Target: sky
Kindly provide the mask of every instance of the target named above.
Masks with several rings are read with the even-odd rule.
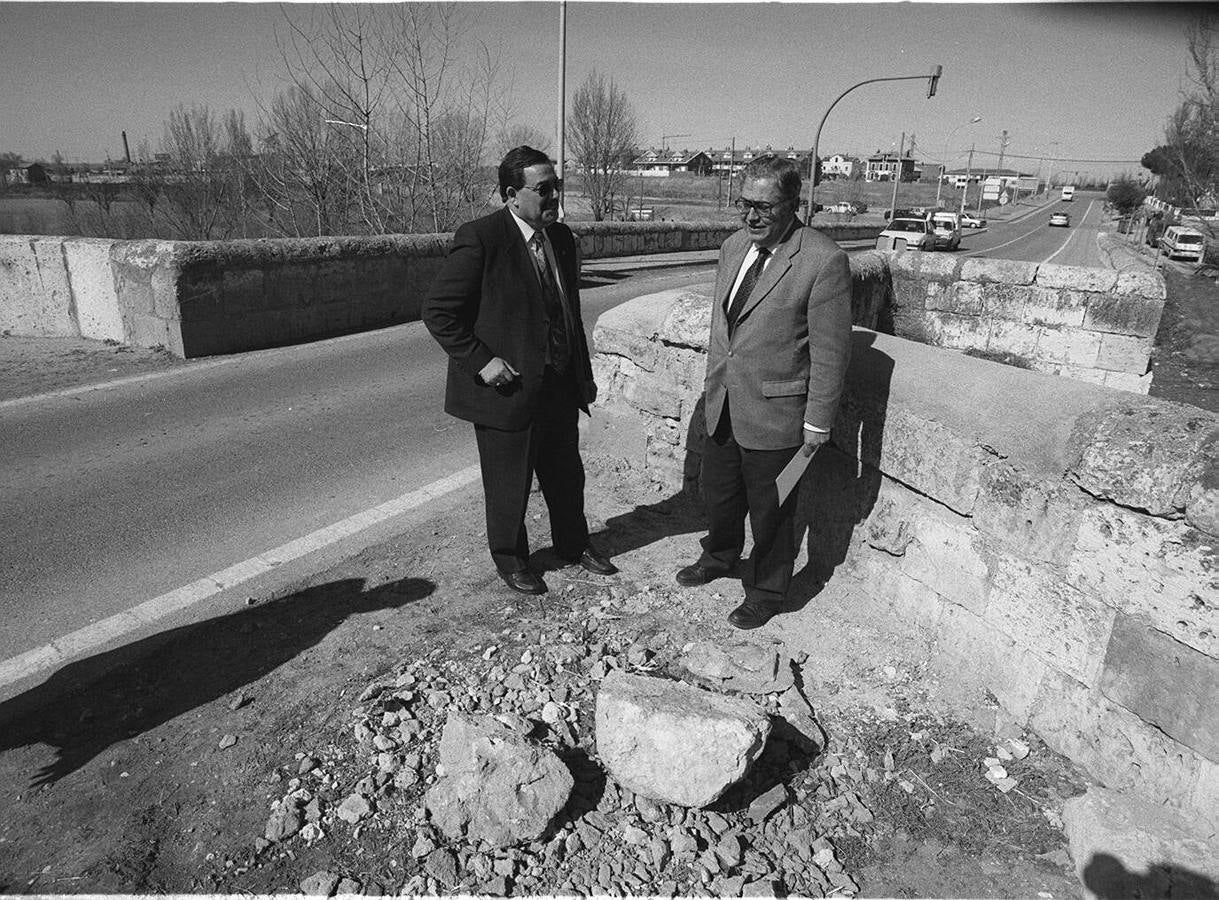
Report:
[[[1185,28],[1204,5],[1117,3],[607,3],[572,0],[567,5],[567,95],[594,69],[615,80],[636,108],[642,145],[694,148],[811,146],[819,120],[840,93],[863,79],[923,74],[944,66],[936,97],[927,99],[926,81],[891,82],[862,86],[844,97],[830,113],[820,137],[820,154],[886,151],[915,135],[917,158],[963,168],[972,143],[976,165],[993,165],[1006,130],[1008,165],[1035,173],[1043,156],[1056,159],[1055,169],[1104,174],[1137,170],[1141,155],[1161,142],[1165,119],[1179,101],[1187,68]],[[288,16],[307,15],[310,4],[0,2],[0,150],[48,160],[57,150],[68,160],[100,161],[123,156],[121,132],[126,129],[133,153],[142,140],[156,149],[167,114],[179,104],[241,109],[252,127],[284,80],[275,41]],[[560,63],[558,2],[460,3],[470,39],[482,40],[498,55],[519,121],[551,136],[555,131]]]

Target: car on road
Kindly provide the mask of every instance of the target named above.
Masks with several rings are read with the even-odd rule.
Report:
[[[961,233],[958,213],[943,211],[932,213],[930,218],[934,240],[935,249],[944,248],[953,252],[959,248],[961,240]]]
[[[1070,227],[1070,217],[1068,213],[1062,212],[1055,212],[1051,214],[1048,223],[1050,227]]]
[[[987,226],[986,220],[968,213],[963,213],[959,215],[961,228],[979,228]]]
[[[876,239],[875,248],[883,250],[933,250],[935,245],[935,236],[929,219],[918,217],[895,217]]]

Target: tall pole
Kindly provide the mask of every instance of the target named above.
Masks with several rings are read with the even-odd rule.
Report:
[[[728,206],[731,206],[733,202],[733,184],[735,161],[735,134],[732,139],[728,176]]]
[[[944,162],[941,166],[941,171],[939,183],[937,186],[936,207],[940,208],[941,190],[946,170],[946,166],[949,144],[956,131],[967,125],[973,125],[983,121],[980,115],[972,118],[969,122],[960,124],[950,131],[945,141],[944,154],[943,153]]]
[[[902,157],[905,146],[905,134],[903,130],[901,137],[901,141],[898,152],[896,169],[894,173],[893,188],[889,213],[889,221],[892,222],[895,212],[902,165]]]
[[[965,183],[962,194],[959,213],[964,214],[967,201],[968,188],[971,181],[972,171],[972,161],[975,149],[975,144],[971,142],[971,148],[969,153]]]
[[[559,7],[559,73],[557,107],[557,160],[558,176],[561,181],[564,177],[565,163],[565,85],[566,63],[566,0],[561,0]],[[560,188],[560,208],[562,208],[563,192]]]

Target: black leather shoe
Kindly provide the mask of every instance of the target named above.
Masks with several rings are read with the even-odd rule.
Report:
[[[578,559],[574,561],[590,572],[601,575],[614,575],[620,570],[606,558],[599,554],[590,547],[586,549]]]
[[[519,593],[530,595],[539,595],[547,592],[548,588],[540,576],[529,569],[513,572],[499,572],[500,576],[509,588]]]
[[[691,587],[704,585],[718,578],[732,575],[732,569],[710,569],[697,562],[679,570],[676,574],[676,580],[679,585],[686,587]]]
[[[765,624],[777,614],[777,610],[767,605],[747,599],[727,615],[728,623],[739,629],[748,630],[757,628]]]

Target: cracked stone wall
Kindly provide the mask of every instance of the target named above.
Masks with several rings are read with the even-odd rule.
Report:
[[[894,333],[927,343],[970,353],[1038,371],[1145,394],[1150,386],[1149,360],[1166,295],[1164,279],[1153,271],[1124,271],[1016,261],[958,258],[946,254],[885,252],[891,277]]]
[[[849,598],[848,614],[871,627],[916,638],[946,699],[968,708],[995,701],[1007,723],[1030,728],[1105,784],[1215,816],[1219,807],[1219,581],[1216,547],[1219,530],[1219,417],[1202,410],[965,355],[856,327],[846,392],[829,447],[817,455],[801,487],[800,520],[805,532],[804,581]],[[666,493],[696,489],[703,432],[701,394],[711,305],[705,291],[693,288],[642,297],[601,315],[594,337],[600,397],[584,439],[587,459],[637,471]],[[781,620],[785,636],[804,639],[815,653],[817,636],[802,613]],[[874,278],[856,270],[856,316],[873,312]]]
[[[436,272],[452,236],[448,234],[204,242],[128,241],[60,237],[0,236],[0,330],[19,335],[79,336],[149,347],[162,346],[182,358],[238,352],[417,320],[421,301]],[[717,249],[736,226],[720,222],[609,223],[574,224],[585,259],[653,253]],[[873,226],[837,226],[826,230],[835,240],[869,238],[879,231]]]

